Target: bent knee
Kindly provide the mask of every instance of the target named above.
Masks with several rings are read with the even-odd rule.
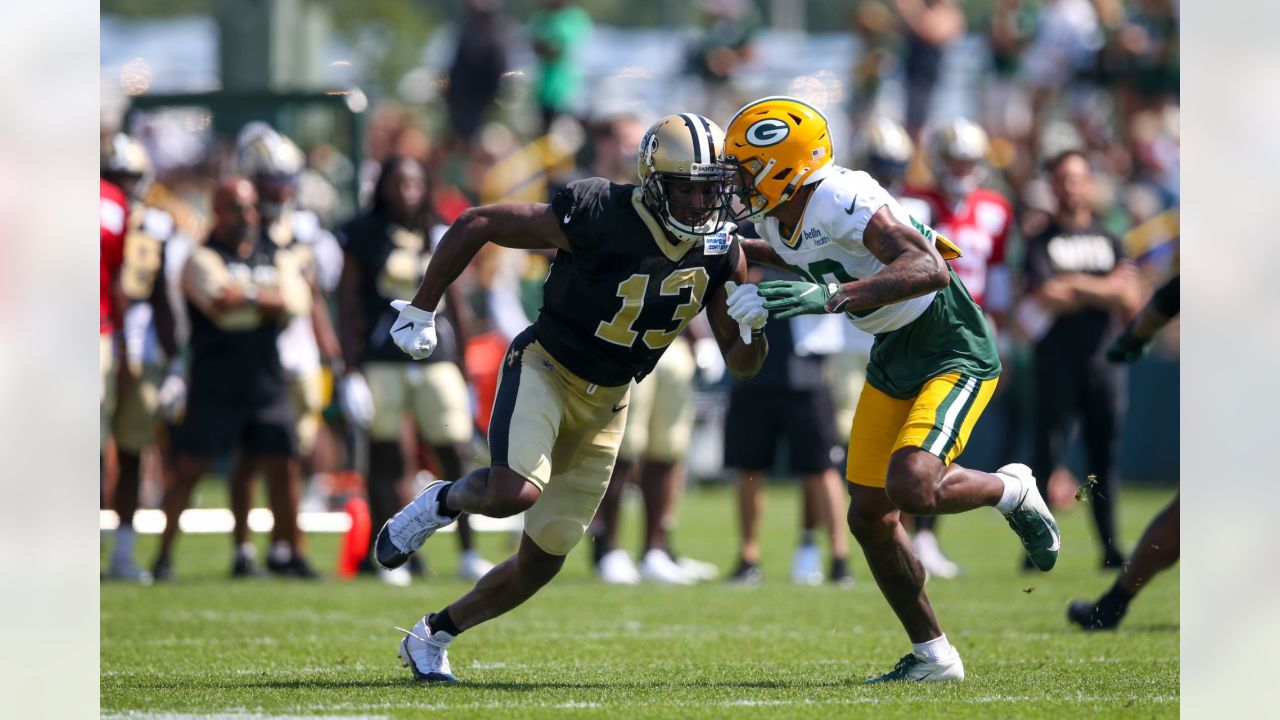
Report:
[[[541,493],[537,486],[508,468],[502,467],[490,468],[490,473],[486,489],[486,499],[484,515],[495,518],[511,517],[527,510],[537,501]]]
[[[928,516],[935,515],[937,511],[937,494],[935,488],[931,484],[919,482],[913,479],[897,483],[886,483],[885,491],[888,498],[896,508],[911,515]]]

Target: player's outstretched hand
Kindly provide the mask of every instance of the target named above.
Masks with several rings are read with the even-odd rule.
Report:
[[[764,306],[764,299],[759,295],[756,284],[745,284],[739,285],[733,281],[729,281],[724,285],[728,295],[726,302],[729,316],[739,324],[740,330],[744,343],[751,344],[751,332],[763,328],[768,319],[768,312]]]
[[[436,347],[437,339],[434,323],[434,313],[421,309],[403,300],[393,300],[390,305],[401,313],[391,327],[390,333],[396,345],[413,359],[420,360],[429,357]]]
[[[802,281],[770,280],[759,283],[759,293],[765,300],[763,307],[768,310],[771,319],[780,320],[807,314],[827,314],[826,303],[831,299],[831,293],[828,288],[815,283]]]

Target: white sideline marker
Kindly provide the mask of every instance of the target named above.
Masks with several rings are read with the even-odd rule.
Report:
[[[219,508],[215,509],[189,509],[183,512],[179,520],[180,531],[187,534],[230,533],[235,522],[229,509]],[[302,531],[310,533],[346,533],[351,527],[350,517],[344,512],[300,512],[298,516],[299,527]],[[473,530],[480,532],[520,532],[524,526],[523,515],[506,518],[492,518],[473,514],[470,518]],[[143,534],[160,534],[166,525],[163,511],[156,509],[141,509],[135,512],[133,524],[136,532]],[[274,524],[272,513],[267,508],[253,508],[248,515],[248,523],[251,531],[257,533],[269,532]],[[120,522],[114,510],[100,510],[100,530],[115,530]],[[456,531],[456,524],[451,524],[437,532],[447,533]]]

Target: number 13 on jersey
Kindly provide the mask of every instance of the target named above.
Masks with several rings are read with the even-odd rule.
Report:
[[[655,350],[667,347],[700,310],[709,281],[709,276],[705,268],[695,267],[676,271],[665,277],[658,288],[662,296],[678,296],[684,288],[690,288],[689,300],[675,307],[672,318],[677,324],[674,329],[648,329],[643,331],[643,340],[648,347]],[[641,333],[633,328],[642,311],[650,280],[650,274],[634,274],[618,284],[617,294],[622,300],[622,305],[611,320],[599,322],[595,335],[611,343],[630,348]]]

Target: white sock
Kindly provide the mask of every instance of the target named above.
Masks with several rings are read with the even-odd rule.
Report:
[[[921,643],[912,643],[913,654],[919,659],[928,662],[937,662],[950,659],[957,656],[958,652],[949,642],[944,633],[937,638]]]
[[[292,549],[288,542],[280,540],[272,544],[269,552],[269,556],[274,562],[281,563],[290,561],[293,557]]]
[[[256,546],[251,542],[246,542],[238,545],[237,554],[241,557],[253,559],[256,555]]]
[[[132,557],[134,548],[136,534],[131,524],[120,524],[115,533],[115,539],[113,551],[113,559],[122,560],[126,560]]]
[[[996,509],[1005,514],[1013,511],[1017,506],[1022,496],[1022,481],[1017,477],[1003,473],[996,473],[996,477],[998,477],[1004,482],[1004,490],[1001,499],[996,505]]]

